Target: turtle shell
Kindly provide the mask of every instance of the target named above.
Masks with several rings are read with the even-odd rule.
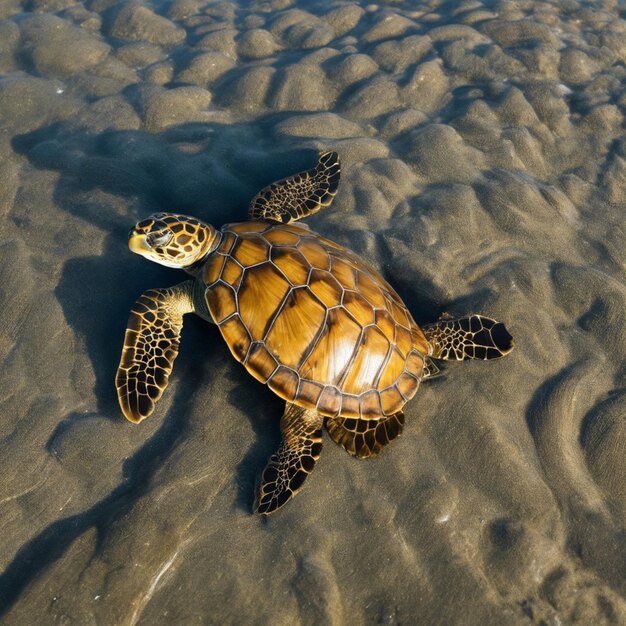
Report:
[[[423,373],[424,357],[429,351],[429,344],[399,296],[377,272],[365,264],[352,252],[302,226],[270,224],[254,221],[223,226],[221,242],[202,268],[201,277],[205,284],[208,309],[235,358],[255,377],[284,399],[307,408],[314,408],[323,415],[377,419],[396,413],[415,394]]]

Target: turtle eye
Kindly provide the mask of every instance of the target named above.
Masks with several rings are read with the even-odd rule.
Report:
[[[152,247],[162,246],[167,245],[171,240],[174,234],[169,230],[159,233],[153,233],[147,236],[147,243]]]

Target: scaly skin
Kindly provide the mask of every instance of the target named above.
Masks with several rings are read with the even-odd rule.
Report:
[[[150,415],[167,386],[174,362],[178,354],[181,329],[183,324],[183,315],[194,311],[193,298],[193,289],[194,281],[190,280],[170,288],[148,290],[140,297],[132,308],[125,335],[121,359],[116,378],[116,386],[120,405],[125,416],[134,423],[138,423]]]
[[[323,417],[315,411],[296,406],[295,404],[287,403],[281,422],[281,430],[283,437],[283,442],[276,453],[272,455],[263,473],[257,508],[258,513],[269,514],[281,507],[297,493],[312,470],[321,453]]]
[[[515,343],[503,324],[492,319],[478,315],[474,315],[468,318],[453,320],[441,320],[433,324],[423,326],[422,329],[433,349],[431,357],[444,360],[489,359],[497,358],[507,355],[513,348]]]
[[[289,223],[314,214],[323,207],[329,206],[336,194],[340,175],[340,165],[337,152],[327,152],[320,155],[316,168],[295,175],[273,183],[259,192],[251,202],[249,212],[249,219],[281,223]]]

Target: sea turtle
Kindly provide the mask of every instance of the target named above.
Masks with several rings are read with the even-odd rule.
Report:
[[[118,395],[123,414],[134,423],[149,417],[167,385],[178,350],[184,314],[192,312],[216,324],[236,360],[287,403],[280,425],[283,441],[263,472],[256,511],[267,515],[282,506],[299,490],[321,453],[324,421],[331,438],[357,458],[373,456],[401,433],[404,424],[403,405],[414,396],[421,380],[439,373],[433,359],[492,359],[510,353],[514,342],[503,324],[477,314],[458,320],[443,319],[420,329],[394,289],[356,254],[295,222],[330,204],[336,193],[340,174],[338,154],[330,151],[320,155],[316,168],[266,186],[250,203],[249,221],[225,225],[219,230],[193,217],[160,212],[136,224],[129,234],[129,249],[162,265],[184,269],[194,278],[169,288],[147,290],[131,310],[116,381]]]

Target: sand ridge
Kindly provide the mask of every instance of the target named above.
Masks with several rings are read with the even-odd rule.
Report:
[[[626,434],[625,425],[626,301],[624,212],[626,208],[626,12],[612,0],[481,0],[391,3],[185,0],[7,0],[0,4],[0,312],[0,422],[2,533],[0,544],[0,613],[7,624],[70,622],[108,624],[214,623],[615,624],[626,621]],[[505,321],[518,345],[503,361],[448,364],[443,378],[424,385],[406,409],[406,432],[376,459],[357,463],[326,437],[322,456],[301,494],[283,511],[266,521],[250,514],[255,484],[277,442],[281,402],[232,360],[216,329],[197,319],[187,320],[172,382],[155,415],[136,428],[121,418],[113,383],[129,307],[143,290],[183,281],[183,274],[147,263],[126,250],[126,234],[136,220],[160,210],[190,213],[218,225],[245,219],[247,203],[267,183],[313,165],[318,150],[337,149],[343,162],[342,181],[333,206],[308,220],[312,229],[357,251],[399,291],[420,324],[450,314],[482,313]]]

